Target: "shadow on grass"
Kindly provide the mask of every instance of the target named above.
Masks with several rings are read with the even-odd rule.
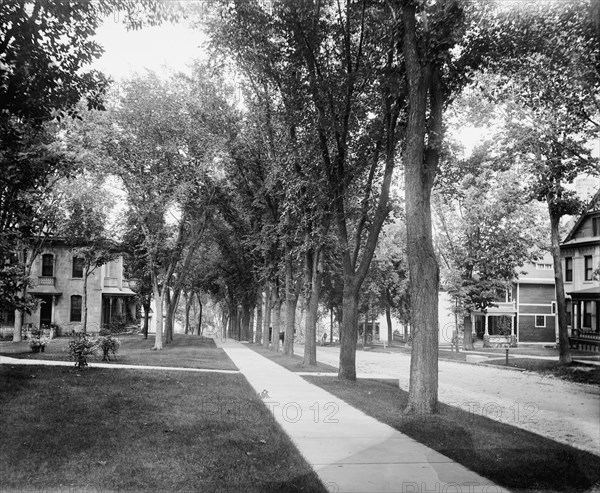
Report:
[[[317,366],[304,365],[302,356],[294,355],[290,356],[286,355],[281,351],[277,352],[266,348],[264,346],[252,343],[245,345],[251,349],[272,361],[293,372],[336,373],[338,373],[337,368],[317,361]]]
[[[67,489],[74,491],[245,491],[252,492],[275,491],[325,491],[317,476],[301,456],[241,375],[203,374],[154,370],[107,370],[90,368],[84,371],[54,367],[32,367],[1,365],[0,370],[0,425],[2,433],[0,490]]]
[[[208,338],[181,334],[176,334],[172,344],[165,345],[161,351],[152,351],[155,340],[153,336],[145,339],[140,335],[130,335],[116,336],[122,342],[116,357],[111,356],[111,362],[122,364],[148,366],[165,366],[189,368],[199,368],[225,370],[236,370],[237,368],[221,349],[217,348],[213,340]],[[3,343],[0,347],[0,355],[17,358],[67,361],[72,361],[66,349],[71,338],[62,337],[53,339],[47,346],[44,353],[31,353],[27,341],[16,343]],[[88,357],[89,362],[93,367],[93,361],[101,361],[101,355],[94,357]]]
[[[356,383],[342,382],[332,377],[304,376],[306,380],[337,396],[356,408],[450,458],[501,486],[517,492],[585,492],[600,482],[600,457],[554,441],[516,427],[489,419],[490,413],[501,412],[493,402],[461,407],[439,404],[439,415],[407,415],[402,412],[407,403],[408,393],[398,388],[397,382],[390,381],[359,379]],[[535,408],[505,409],[518,420],[535,419]]]

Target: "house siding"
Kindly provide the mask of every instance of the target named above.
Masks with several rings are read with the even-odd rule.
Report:
[[[546,327],[535,327],[535,315],[520,315],[519,320],[519,325],[518,336],[519,342],[555,342],[556,338],[555,333],[556,328],[555,325],[555,316],[546,316]],[[537,314],[541,315],[544,313],[539,313]]]

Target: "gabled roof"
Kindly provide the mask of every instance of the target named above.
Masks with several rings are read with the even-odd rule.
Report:
[[[598,190],[588,205],[585,210],[579,217],[570,231],[563,242],[566,243],[572,240],[575,234],[578,230],[582,223],[589,213],[598,211],[600,207],[600,190]]]

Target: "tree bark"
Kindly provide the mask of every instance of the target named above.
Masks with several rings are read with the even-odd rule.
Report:
[[[256,306],[256,326],[255,341],[254,339],[255,344],[261,344],[262,340],[263,326],[263,293],[260,288],[257,295]]]
[[[388,306],[386,306],[386,315],[387,329],[388,341],[388,345],[391,345],[393,342],[393,329],[392,325],[391,308]]]
[[[254,336],[255,314],[255,306],[251,305],[249,309],[249,310],[248,332],[246,336],[248,342],[253,342],[254,340]]]
[[[353,287],[352,279],[344,279],[343,298],[343,320],[340,329],[340,360],[338,377],[343,380],[356,381],[356,349],[358,337],[358,299],[359,295],[358,290]]]
[[[89,269],[90,268],[86,268],[84,275],[83,283],[82,312],[82,332],[85,334],[87,331],[87,316],[88,312],[87,301],[87,290],[88,278],[90,274]]]
[[[262,343],[265,348],[269,348],[269,330],[271,327],[271,289],[268,285],[265,292],[266,293],[265,300],[264,327],[263,325],[263,339]]]
[[[189,293],[185,292],[184,291],[185,303],[185,325],[184,332],[186,335],[189,333],[190,323],[190,312],[193,301],[194,295],[193,291]]]
[[[306,279],[310,284],[310,289],[306,300],[307,308],[305,331],[305,346],[303,362],[304,365],[316,366],[317,362],[316,353],[316,327],[318,315],[318,308],[320,297],[322,275],[320,266],[321,248],[317,248],[307,251],[305,258]]]
[[[155,271],[152,274],[152,281],[155,304],[155,318],[156,316],[155,325],[156,329],[155,338],[155,342],[153,350],[162,350],[163,346],[163,306],[162,291],[158,285],[158,281]]]
[[[559,340],[559,362],[562,364],[568,364],[572,362],[572,356],[570,350],[566,311],[566,301],[564,289],[564,283],[560,252],[560,245],[559,226],[560,216],[554,213],[549,203],[549,210],[551,226],[551,251],[553,259],[557,309],[558,321],[559,328],[558,332]]]
[[[278,352],[279,348],[281,325],[281,310],[282,302],[281,298],[279,294],[279,289],[275,287],[274,291],[273,314],[272,333],[271,350]]]
[[[409,99],[406,145],[404,153],[407,232],[407,253],[410,277],[412,339],[413,343],[411,360],[409,392],[406,413],[433,413],[437,411],[438,391],[438,301],[439,271],[432,240],[431,213],[431,193],[437,165],[437,146],[441,137],[442,109],[441,93],[439,85],[439,75],[432,61],[422,61],[419,53],[416,30],[416,5],[405,1],[402,5],[402,18],[404,30],[403,49],[407,72]],[[430,100],[430,121],[428,126],[428,96]],[[428,143],[427,151],[425,147],[426,138]]]
[[[149,323],[149,314],[151,307],[151,303],[149,298],[147,298],[143,301],[144,315],[144,322],[142,331],[143,333],[144,339],[148,339]]]

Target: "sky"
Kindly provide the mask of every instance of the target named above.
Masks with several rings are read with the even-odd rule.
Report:
[[[160,73],[167,72],[169,68],[174,71],[185,71],[192,60],[205,57],[205,51],[201,45],[207,39],[200,31],[190,29],[183,25],[164,24],[159,26],[146,27],[136,31],[127,31],[121,16],[117,13],[105,19],[104,23],[98,30],[95,38],[103,47],[105,51],[102,57],[95,62],[91,67],[109,75],[116,81],[135,73],[143,73],[145,69],[150,69]]]

